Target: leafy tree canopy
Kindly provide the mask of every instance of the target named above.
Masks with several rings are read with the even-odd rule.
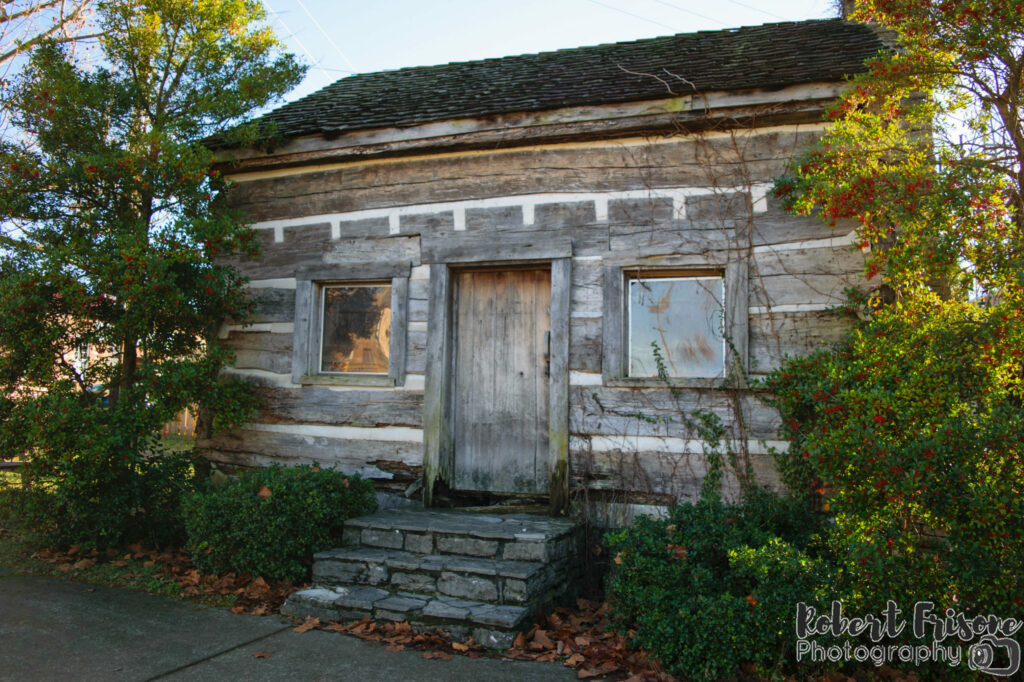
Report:
[[[1019,0],[861,0],[852,17],[895,31],[901,48],[872,61],[867,72],[856,78],[830,112],[833,124],[818,146],[777,183],[777,190],[797,213],[818,212],[834,224],[843,218],[857,219],[862,241],[874,247],[867,274],[872,278],[883,270],[896,289],[907,295],[920,287],[938,284],[962,295],[980,289],[1017,297],[1024,255],[1024,127],[1022,123],[1024,51],[1024,3]]]
[[[836,347],[787,361],[763,383],[781,414],[790,449],[776,458],[782,475],[795,495],[819,496],[834,517],[835,531],[828,541],[839,566],[836,583],[855,607],[874,611],[891,599],[902,605],[928,599],[971,612],[1023,617],[1024,511],[1021,507],[1024,453],[1024,179],[1024,81],[1024,3],[1019,0],[861,0],[853,16],[896,32],[901,49],[872,60],[868,72],[855,79],[830,113],[832,127],[775,187],[796,213],[818,213],[834,225],[848,219],[871,252],[866,274],[873,284],[882,280],[894,294],[883,307],[880,286],[844,341]]]
[[[124,457],[130,466],[146,448],[145,438],[185,405],[200,401],[228,420],[241,418],[242,391],[218,376],[230,354],[215,333],[226,318],[244,320],[249,306],[238,274],[216,257],[256,250],[253,233],[225,201],[226,182],[211,166],[212,156],[201,139],[236,123],[296,85],[304,69],[285,53],[268,27],[259,0],[113,0],[96,5],[102,52],[98,67],[88,68],[71,59],[63,45],[49,41],[34,51],[8,102],[9,115],[24,134],[0,143],[0,318],[5,321],[0,330],[0,437],[8,455],[32,450],[33,459],[69,462],[88,440],[92,458]],[[60,430],[79,436],[66,443],[53,435]],[[89,346],[94,352],[76,359],[74,351]]]

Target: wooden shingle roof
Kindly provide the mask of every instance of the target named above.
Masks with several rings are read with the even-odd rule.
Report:
[[[453,119],[478,118],[505,113],[542,111],[566,107],[652,100],[704,92],[755,89],[775,89],[807,83],[836,82],[864,69],[864,62],[882,50],[892,49],[891,40],[870,26],[834,19],[779,23],[717,31],[708,31],[533,54],[353,75],[267,114],[264,119],[275,122],[282,137],[318,134],[335,135],[354,130],[398,126]]]

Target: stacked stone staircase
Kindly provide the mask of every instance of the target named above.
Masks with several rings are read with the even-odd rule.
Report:
[[[456,510],[389,510],[345,522],[344,547],[319,553],[314,558],[313,587],[293,594],[281,610],[283,614],[300,617],[317,616],[324,620],[344,620],[369,616],[376,620],[407,621],[417,628],[445,630],[458,639],[472,638],[477,643],[494,648],[508,648],[517,633],[531,624],[537,611],[574,595],[580,578],[579,547],[581,531],[573,520],[528,514],[485,514]]]

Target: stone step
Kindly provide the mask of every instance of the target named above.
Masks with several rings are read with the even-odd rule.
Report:
[[[345,522],[344,538],[348,546],[316,554],[313,569],[314,587],[291,595],[282,610],[286,615],[311,616],[334,620],[368,617],[408,622],[421,629],[442,628],[460,640],[469,637],[488,647],[509,648],[516,633],[530,624],[537,611],[573,595],[579,583],[579,525],[571,520],[523,514],[491,514],[453,510],[387,510]]]
[[[457,510],[387,510],[345,522],[344,539],[347,544],[385,549],[402,550],[416,554],[457,555],[543,563],[562,559],[575,551],[575,535],[578,525],[570,519],[521,514],[485,514],[464,512]]]
[[[457,639],[463,640],[471,636],[476,643],[490,648],[505,649],[510,647],[516,634],[530,624],[537,608],[529,606],[497,605],[480,601],[456,599],[452,597],[405,592],[394,593],[371,586],[340,586],[335,588],[315,587],[293,593],[280,610],[283,615],[302,618],[314,616],[324,621],[339,621],[357,619],[368,616],[376,620],[407,621],[416,629],[442,628]]]
[[[317,553],[314,560],[313,581],[315,585],[327,587],[342,585],[371,586],[394,591],[400,590],[501,604],[523,604],[551,598],[551,594],[565,579],[569,561],[565,557],[550,563],[504,560],[457,555],[417,554],[400,550],[355,546]]]

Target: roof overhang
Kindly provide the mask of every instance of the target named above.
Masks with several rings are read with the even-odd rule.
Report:
[[[324,133],[296,138],[269,152],[252,149],[218,150],[217,167],[230,174],[353,161],[486,149],[496,149],[645,135],[689,134],[702,131],[820,121],[824,108],[842,92],[845,83],[812,83],[771,90],[722,91],[698,95],[672,96],[657,100],[565,108],[539,112],[518,112],[485,117],[446,120],[422,124]]]

